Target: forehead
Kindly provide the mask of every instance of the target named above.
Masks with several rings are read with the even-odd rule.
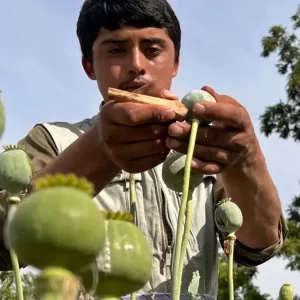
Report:
[[[140,28],[122,26],[121,28],[113,31],[111,31],[105,28],[101,28],[98,34],[95,44],[100,45],[104,45],[110,43],[114,41],[125,42],[135,41],[140,42],[145,41],[150,42],[154,42],[168,44],[172,44],[172,41],[168,35],[166,29],[162,28],[152,28],[154,27]]]

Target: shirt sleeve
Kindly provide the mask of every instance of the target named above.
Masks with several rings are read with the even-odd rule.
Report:
[[[44,126],[38,124],[32,128],[26,136],[17,143],[25,147],[24,151],[28,154],[32,162],[34,173],[35,174],[42,169],[54,158],[58,155],[58,150],[55,143],[52,138],[50,134]],[[0,271],[4,271],[11,270],[12,268],[9,252],[5,246],[3,236],[4,221],[6,220],[8,207],[6,201],[6,190],[0,190]]]
[[[238,240],[236,240],[234,252],[234,261],[239,264],[245,266],[252,267],[257,266],[267,261],[276,255],[279,251],[283,243],[286,238],[288,232],[288,228],[282,211],[278,226],[278,238],[276,242],[272,245],[266,248],[260,249],[253,249],[248,247],[242,243]],[[226,197],[226,195],[222,180],[218,175],[214,187],[214,198],[216,204],[221,200]],[[220,243],[223,250],[224,250],[224,242],[227,237],[226,233],[221,232],[216,228],[219,238]]]

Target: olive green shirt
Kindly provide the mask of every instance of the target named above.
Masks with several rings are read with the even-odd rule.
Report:
[[[46,128],[41,125],[37,124],[23,139],[19,141],[19,145],[24,145],[26,153],[28,154],[32,161],[35,174],[43,168],[53,159],[58,156],[58,150],[55,143]],[[278,241],[273,245],[264,249],[250,249],[237,240],[235,248],[234,259],[238,264],[250,267],[260,265],[268,260],[278,253],[286,237],[288,230],[282,213],[278,226]],[[3,235],[0,235],[0,271],[12,270],[9,253],[4,244]],[[0,220],[1,234],[3,231],[3,226],[7,213],[7,205],[5,201],[5,191],[0,191]],[[220,178],[218,176],[213,188],[214,198],[216,203],[225,197],[225,191]],[[216,231],[219,235],[220,243],[223,248],[225,238],[220,231],[219,233],[216,227]]]

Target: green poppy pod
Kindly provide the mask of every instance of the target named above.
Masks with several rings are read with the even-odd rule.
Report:
[[[215,222],[217,227],[220,231],[225,232],[229,234],[235,233],[242,225],[243,221],[243,216],[241,211],[239,207],[234,203],[230,201],[230,198],[225,198],[217,204],[217,208],[215,210]]]
[[[124,217],[128,214],[116,214],[116,219],[110,219],[106,220],[106,239],[104,248],[97,257],[98,283],[94,295],[101,298],[108,297],[118,298],[125,295],[132,293],[142,288],[148,281],[151,277],[152,265],[152,254],[145,237],[138,227]],[[83,285],[87,292],[93,287],[93,271],[91,266],[82,271],[79,275],[82,279]]]
[[[102,212],[94,201],[90,193],[90,184],[84,179],[77,179],[75,175],[66,176],[62,175],[48,176],[35,181],[36,189],[21,202],[6,227],[7,246],[14,249],[20,261],[24,264],[33,266],[42,269],[49,266],[58,266],[73,271],[77,270],[93,261],[98,253],[103,249],[105,238],[104,216]]]
[[[176,192],[182,192],[184,179],[184,174],[186,158],[187,156],[178,152],[174,152],[169,154],[163,164],[162,169],[162,177],[164,182],[168,188]],[[197,171],[191,170],[190,175],[190,189],[193,189],[200,185],[203,179],[203,174]]]
[[[32,182],[33,172],[32,162],[22,146],[9,146],[4,146],[4,151],[0,155],[0,188],[5,190],[13,194],[18,193],[27,188],[29,188]]]
[[[289,284],[283,284],[280,289],[279,298],[279,300],[293,300],[295,295],[295,294],[291,285]]]
[[[194,115],[193,110],[193,108],[196,103],[203,102],[212,102],[216,103],[216,101],[214,97],[207,92],[203,90],[193,90],[187,94],[183,97],[182,102],[188,109],[188,111],[186,119],[187,121],[192,122],[193,119],[197,119],[199,120],[201,124],[205,124],[207,125],[211,123],[211,120],[207,120],[202,118],[198,118]]]

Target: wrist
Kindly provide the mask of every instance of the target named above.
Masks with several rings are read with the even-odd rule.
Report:
[[[95,148],[96,146],[96,151],[95,151],[98,164],[101,170],[105,168],[110,171],[113,172],[117,173],[121,171],[121,169],[116,165],[107,152],[104,144],[100,137],[99,127],[97,125],[91,128],[92,139],[97,142],[96,143]]]
[[[247,154],[241,156],[241,158],[237,160],[234,164],[227,169],[231,174],[231,172],[238,173],[246,173],[250,170],[262,169],[266,169],[266,161],[263,152],[262,152],[259,144],[258,141],[255,141],[250,149]]]

